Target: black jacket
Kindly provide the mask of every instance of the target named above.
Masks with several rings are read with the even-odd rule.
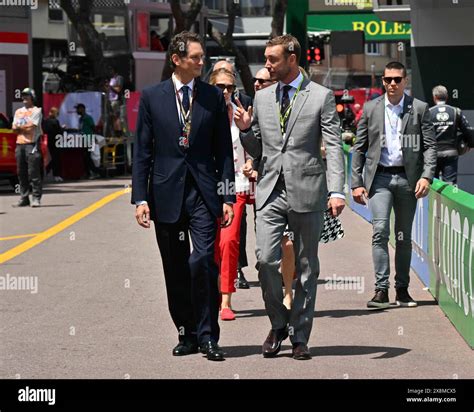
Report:
[[[435,129],[438,156],[457,156],[457,147],[459,142],[458,131],[468,139],[474,131],[459,108],[454,107],[444,103],[440,103],[430,108],[430,113],[432,122]]]

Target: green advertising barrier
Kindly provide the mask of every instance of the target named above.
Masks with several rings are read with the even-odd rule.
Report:
[[[459,332],[473,349],[474,347],[474,195],[468,193],[438,180],[434,180],[429,197],[429,226],[428,231],[429,253],[430,291],[437,301],[439,305]]]

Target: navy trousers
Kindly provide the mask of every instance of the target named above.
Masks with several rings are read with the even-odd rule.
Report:
[[[218,343],[220,330],[218,323],[219,306],[218,269],[214,259],[214,252],[217,229],[217,218],[212,215],[207,207],[191,174],[187,172],[186,182],[181,214],[177,222],[171,224],[155,222],[155,229],[157,240],[163,263],[169,308],[172,319],[177,329],[180,341],[196,342],[202,344],[210,340]],[[190,237],[193,245],[192,253],[190,249]]]

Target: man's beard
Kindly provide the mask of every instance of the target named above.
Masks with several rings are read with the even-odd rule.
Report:
[[[275,79],[273,79],[271,80],[281,81],[286,78],[291,71],[291,69],[288,65],[286,68],[283,68],[278,71],[279,72],[274,72],[275,74]]]

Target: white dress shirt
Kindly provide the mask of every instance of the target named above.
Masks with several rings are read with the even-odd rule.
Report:
[[[384,102],[385,139],[382,140],[381,155],[379,163],[383,166],[390,167],[396,167],[403,166],[403,160],[401,140],[401,135],[402,121],[401,114],[403,111],[403,107],[405,96],[404,94],[402,98],[398,104],[396,105],[391,104],[386,94]]]
[[[186,84],[184,84],[176,78],[175,74],[173,72],[172,76],[175,86],[178,91],[178,94],[176,97],[176,108],[178,112],[179,117],[182,124],[184,123],[184,119],[182,118],[182,114],[180,108],[179,102],[178,100],[178,95],[181,101],[182,103],[183,97],[183,92],[182,87]],[[188,94],[190,102],[191,102],[193,92],[194,82],[194,77],[190,82],[185,85],[188,86]]]

